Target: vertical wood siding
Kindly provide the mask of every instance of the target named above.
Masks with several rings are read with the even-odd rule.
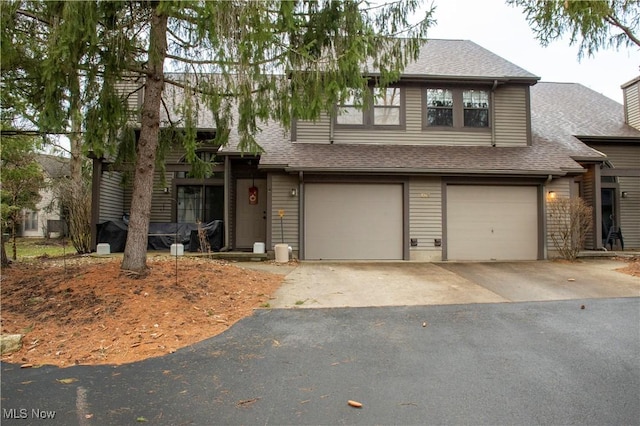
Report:
[[[272,246],[282,242],[282,234],[284,234],[284,242],[292,247],[294,251],[299,251],[299,201],[300,191],[296,197],[291,197],[291,188],[298,188],[298,177],[293,175],[273,174],[271,177],[271,188],[268,189],[271,196],[271,240]],[[282,221],[282,228],[279,214],[279,210],[284,210],[285,214]]]
[[[453,144],[473,146],[482,145],[490,145],[492,141],[491,132],[463,131],[443,131],[423,130],[422,125],[422,116],[423,110],[422,100],[423,92],[420,86],[406,87],[405,93],[406,99],[406,125],[404,130],[346,129],[334,128],[334,143],[339,144],[352,143],[432,145],[448,145]],[[496,144],[502,146],[526,146],[528,125],[527,118],[527,86],[522,86],[497,88],[495,99],[495,118]],[[324,113],[316,122],[298,120],[297,125],[297,142],[328,144],[330,140],[330,117]]]
[[[418,247],[410,247],[410,256],[411,260],[435,260],[434,257],[441,259],[442,253],[442,248],[434,246],[434,239],[442,239],[442,203],[441,178],[412,178],[409,183],[409,236],[411,239],[416,238],[418,241]]]
[[[100,203],[99,222],[114,220],[122,220],[123,213],[126,211],[124,205],[124,190],[121,184],[122,175],[118,172],[106,172],[102,174],[100,185]]]
[[[640,82],[636,82],[635,84],[629,87],[625,88],[623,93],[624,97],[625,105],[625,112],[626,122],[630,125],[640,130]]]

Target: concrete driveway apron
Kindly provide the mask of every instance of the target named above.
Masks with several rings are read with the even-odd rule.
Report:
[[[483,263],[345,262],[304,262],[287,274],[283,285],[273,296],[269,306],[275,308],[309,308],[432,305],[580,299],[589,298],[640,297],[640,278],[617,272],[626,263],[607,259],[598,259],[571,263],[564,263],[551,261]]]

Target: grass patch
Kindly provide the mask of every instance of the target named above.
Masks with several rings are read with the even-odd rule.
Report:
[[[16,238],[16,245],[17,261],[29,261],[41,257],[60,257],[66,254],[72,254],[76,252],[74,248],[70,243],[68,239],[63,240],[59,239],[29,238]],[[12,239],[5,241],[5,249],[9,258],[13,256]],[[63,247],[63,242],[67,244]]]

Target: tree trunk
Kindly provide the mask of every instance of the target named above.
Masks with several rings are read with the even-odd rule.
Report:
[[[6,267],[10,265],[9,259],[6,252],[5,245],[5,240],[4,233],[0,236],[1,240],[0,242],[1,248],[1,261],[0,265],[3,267]],[[0,231],[2,230],[1,228]]]
[[[151,21],[148,62],[148,73],[145,85],[144,98],[141,117],[141,130],[136,149],[136,163],[134,173],[134,182],[127,239],[121,269],[133,272],[142,276],[147,272],[146,260],[147,240],[151,207],[155,162],[159,133],[161,99],[164,82],[163,63],[166,55],[167,45],[166,39],[167,21],[167,15],[159,15],[154,11]]]

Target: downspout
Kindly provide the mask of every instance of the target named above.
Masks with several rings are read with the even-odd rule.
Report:
[[[334,115],[332,112],[330,115],[329,113],[330,123],[330,127],[329,132],[330,130],[329,139],[329,143],[332,144],[334,143]]]
[[[298,214],[299,235],[298,248],[298,259],[304,259],[304,247],[303,243],[304,241],[304,200],[304,172],[299,170],[299,179],[298,202],[299,202],[298,209],[299,207]]]
[[[495,122],[495,91],[498,85],[498,81],[494,80],[493,86],[492,86],[490,94],[490,105],[491,135],[491,146],[494,147],[496,146]]]

